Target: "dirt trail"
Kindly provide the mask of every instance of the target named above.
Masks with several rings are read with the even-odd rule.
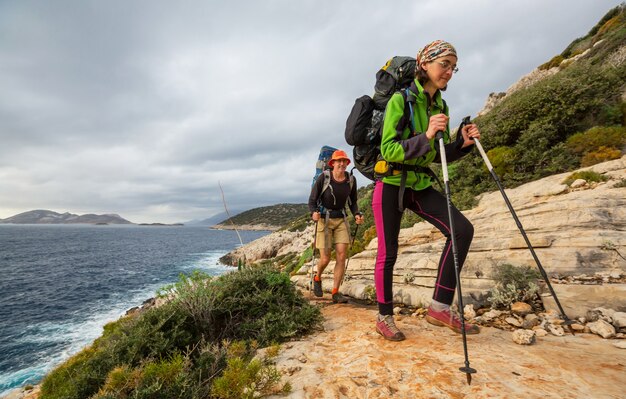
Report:
[[[407,340],[400,342],[385,341],[373,328],[377,309],[353,304],[331,305],[323,307],[324,331],[309,336],[302,340],[285,344],[277,360],[277,367],[285,373],[284,381],[289,381],[293,388],[290,398],[395,398],[626,398],[626,350],[613,347],[614,340],[606,340],[591,334],[567,335],[563,337],[550,336],[539,338],[533,346],[516,345],[511,338],[511,332],[487,327],[478,335],[468,336],[470,366],[479,371],[473,376],[471,385],[467,386],[466,375],[458,369],[465,364],[461,337],[447,328],[432,326],[422,319],[408,316],[396,318],[398,327],[406,334]],[[328,304],[327,299],[320,303]]]

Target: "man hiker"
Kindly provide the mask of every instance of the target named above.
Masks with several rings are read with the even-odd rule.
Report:
[[[316,246],[319,250],[320,257],[313,283],[314,294],[318,297],[323,297],[321,275],[330,261],[332,240],[335,244],[336,260],[334,272],[334,282],[332,292],[332,300],[336,303],[346,303],[348,299],[338,292],[343,278],[347,253],[350,242],[350,229],[345,210],[346,202],[355,218],[356,224],[361,224],[364,220],[358,209],[356,179],[345,170],[351,161],[343,150],[336,150],[328,162],[330,168],[319,175],[312,187],[308,203],[312,218],[316,223],[317,227],[316,234]]]

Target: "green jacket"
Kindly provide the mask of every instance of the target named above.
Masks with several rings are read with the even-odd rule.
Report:
[[[398,92],[391,97],[387,105],[384,118],[381,142],[381,154],[386,161],[391,162],[428,167],[433,162],[440,162],[440,157],[435,148],[439,147],[435,139],[428,140],[424,134],[427,130],[430,116],[442,113],[449,114],[439,90],[435,95],[431,105],[427,95],[418,81],[414,80],[409,95],[416,99],[413,111],[416,135],[411,135],[411,121],[403,121],[405,102],[403,95]],[[447,161],[451,162],[465,155],[472,148],[460,149],[461,142],[450,143],[449,124],[444,133],[444,141]],[[407,177],[406,186],[414,190],[422,190],[432,185],[430,175],[421,172],[409,171]],[[400,186],[401,182],[401,173],[383,178],[384,183]],[[401,134],[396,130],[401,120],[406,127],[402,130]]]

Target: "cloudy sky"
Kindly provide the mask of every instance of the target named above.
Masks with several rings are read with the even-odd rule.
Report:
[[[315,161],[322,144],[348,149],[344,139],[345,122],[356,97],[372,93],[376,71],[393,55],[413,55],[425,44],[440,37],[454,44],[459,54],[459,69],[445,94],[454,126],[467,114],[476,115],[491,92],[504,91],[524,75],[562,51],[574,39],[585,35],[609,9],[622,0],[480,0],[468,1],[433,0],[391,1],[347,0],[188,1],[0,0],[0,219],[35,208],[74,213],[116,213],[134,222],[177,222],[207,218],[223,211],[220,183],[230,209],[242,210],[279,203],[305,203],[308,197]]]

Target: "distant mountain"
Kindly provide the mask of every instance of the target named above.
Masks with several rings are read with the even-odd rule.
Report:
[[[183,223],[187,226],[212,226],[217,224],[222,221],[227,219],[229,217],[225,211],[208,218],[201,220],[192,220]],[[230,210],[231,214],[237,214],[243,211],[240,210]]]
[[[131,224],[133,223],[115,214],[105,214],[101,215],[91,214],[78,215],[67,212],[62,214],[48,210],[32,210],[15,215],[5,219],[0,219],[0,223],[9,224]]]

